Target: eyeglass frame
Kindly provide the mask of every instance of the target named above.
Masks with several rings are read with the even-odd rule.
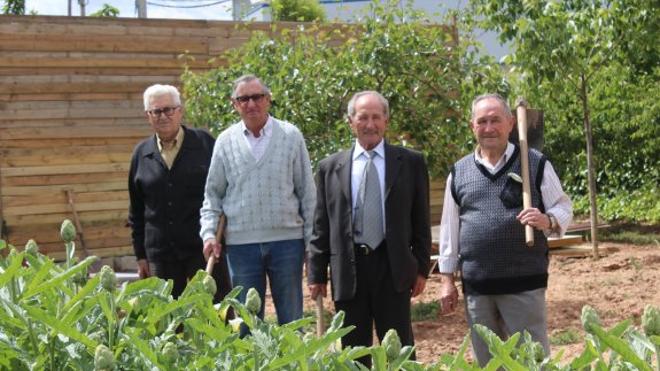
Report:
[[[154,118],[158,118],[163,114],[167,117],[172,117],[175,113],[177,109],[182,108],[180,107],[182,106],[179,105],[175,106],[170,106],[166,107],[147,110],[145,111],[149,116]],[[171,113],[166,113],[169,111]]]
[[[259,93],[257,94],[245,95],[232,98],[237,104],[239,104],[243,105],[248,104],[250,100],[254,101],[255,103],[259,103],[269,94],[265,93]]]

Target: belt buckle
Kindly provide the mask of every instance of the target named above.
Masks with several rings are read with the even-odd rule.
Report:
[[[371,249],[368,245],[364,244],[359,244],[358,246],[358,250],[362,255],[366,256],[370,254],[371,253]]]

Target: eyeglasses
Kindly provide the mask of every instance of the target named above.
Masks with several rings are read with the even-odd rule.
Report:
[[[160,117],[161,114],[165,114],[168,117],[172,116],[179,107],[180,106],[176,106],[172,107],[165,107],[157,109],[148,110],[146,111],[149,116],[156,117]]]
[[[240,96],[234,98],[238,103],[242,104],[246,104],[251,100],[255,102],[255,103],[259,103],[266,95],[265,93],[262,93],[258,94],[254,94],[250,95]]]

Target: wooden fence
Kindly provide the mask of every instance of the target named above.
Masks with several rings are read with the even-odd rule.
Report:
[[[86,245],[90,253],[101,257],[131,255],[130,230],[126,226],[128,202],[127,175],[131,151],[140,140],[151,133],[143,115],[142,92],[148,86],[157,82],[178,85],[183,63],[180,54],[187,53],[195,59],[187,62],[192,70],[204,70],[214,66],[207,63],[208,59],[245,42],[254,31],[270,32],[270,23],[256,23],[240,26],[234,22],[211,21],[115,19],[37,16],[0,16],[0,179],[0,216],[2,224],[2,237],[18,247],[32,237],[38,242],[42,251],[56,258],[63,258],[64,248],[59,238],[59,225],[63,219],[73,217],[65,192],[72,191],[83,228]],[[433,184],[433,223],[439,222],[444,183]]]

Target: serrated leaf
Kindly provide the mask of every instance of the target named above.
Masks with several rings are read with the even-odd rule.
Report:
[[[31,316],[33,320],[41,322],[52,329],[59,334],[61,334],[79,342],[85,345],[92,354],[97,345],[97,343],[75,329],[74,327],[64,324],[55,317],[48,314],[40,309],[27,305],[22,308]]]

